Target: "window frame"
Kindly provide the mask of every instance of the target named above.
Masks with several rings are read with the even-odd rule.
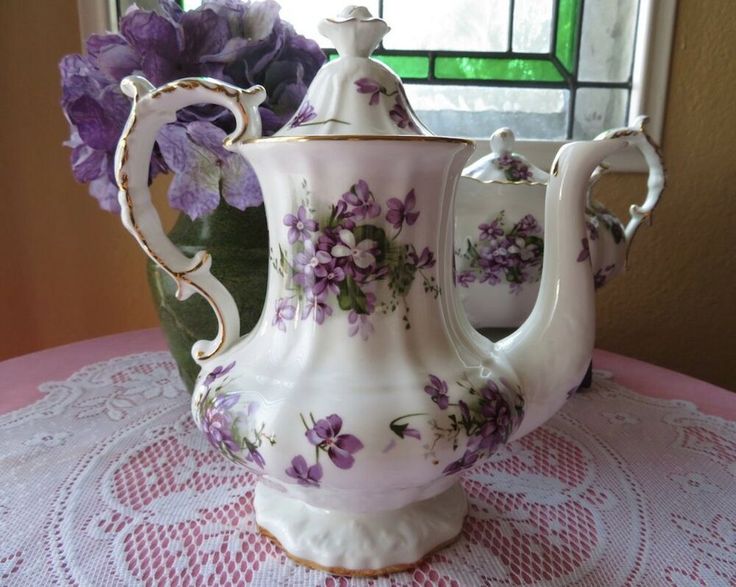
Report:
[[[671,53],[676,15],[677,0],[640,0],[634,50],[631,93],[629,101],[628,124],[632,124],[639,116],[646,114],[650,118],[646,129],[657,143],[661,143],[664,123]],[[117,29],[118,0],[77,0],[82,46],[89,35],[98,32]],[[556,153],[563,144],[571,141],[518,140],[516,144],[519,151],[523,153],[538,166],[549,169]],[[613,171],[626,172],[646,172],[646,165],[638,153],[631,149],[611,157],[607,162]],[[476,150],[471,161],[483,156],[489,152],[488,139],[476,139]]]
[[[644,115],[648,116],[647,131],[657,144],[662,143],[671,56],[675,25],[677,0],[640,0],[640,12],[637,26],[632,77],[632,85],[627,124],[633,124],[638,117]],[[517,140],[516,144],[518,150],[526,155],[535,164],[545,169],[549,169],[556,154],[561,146],[570,141]],[[610,157],[605,161],[612,171],[628,173],[643,173],[649,170],[640,154],[635,149],[631,148]],[[475,160],[489,153],[489,145],[487,141],[476,141],[476,151],[470,160]]]

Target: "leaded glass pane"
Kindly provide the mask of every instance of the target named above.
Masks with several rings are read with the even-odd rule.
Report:
[[[393,30],[384,38],[384,46],[389,49],[480,51],[506,51],[508,44],[509,0],[451,0],[383,0],[383,16],[390,24]]]
[[[558,10],[556,28],[556,38],[555,53],[558,59],[567,70],[569,72],[574,72],[575,68],[579,17],[580,19],[581,4],[582,0],[557,0],[558,4]]]
[[[625,124],[628,101],[629,91],[604,88],[584,88],[577,90],[574,116],[573,133],[573,138],[580,139],[588,139],[593,138],[603,130]]]
[[[553,13],[554,0],[515,0],[513,19],[513,33],[512,50],[516,52],[549,53],[551,44],[551,25]]]
[[[388,21],[392,29],[373,56],[395,70],[409,84],[406,88],[415,108],[436,133],[477,137],[486,135],[497,126],[510,125],[520,138],[539,139],[591,138],[606,128],[623,126],[626,122],[632,82],[632,65],[640,0],[362,0],[372,13]],[[293,23],[298,31],[327,45],[316,29],[321,15],[340,13],[345,0],[280,0],[282,18]],[[187,9],[196,8],[202,0],[177,0]],[[122,11],[134,0],[116,0]],[[331,60],[337,57],[334,49],[326,48]],[[144,3],[158,0],[137,0]]]
[[[428,77],[430,68],[429,58],[425,56],[383,55],[375,55],[376,59],[384,63],[392,69],[403,79],[425,79]]]
[[[628,81],[631,73],[638,6],[638,0],[618,0],[614,2],[607,0],[586,0],[583,23],[579,70],[579,79],[587,81],[614,82]]]
[[[548,89],[482,87],[406,84],[406,90],[409,100],[420,118],[434,133],[442,135],[456,135],[487,139],[493,131],[502,126],[511,126],[518,138],[531,139],[562,140],[566,135],[569,91],[564,90]]]
[[[439,79],[460,79],[532,81],[562,81],[563,79],[556,67],[550,61],[543,59],[514,59],[492,58],[456,57],[437,57],[435,63],[435,76]]]

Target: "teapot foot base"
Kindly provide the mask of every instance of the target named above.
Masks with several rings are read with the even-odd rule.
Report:
[[[255,493],[256,520],[259,531],[282,549],[291,559],[307,567],[339,575],[360,576],[375,576],[404,571],[417,566],[424,558],[454,542],[461,534],[464,519],[467,513],[467,502],[464,491],[458,482],[435,497],[409,504],[397,510],[367,513],[355,513],[317,508],[259,483]]]

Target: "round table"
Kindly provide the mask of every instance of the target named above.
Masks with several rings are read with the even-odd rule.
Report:
[[[296,565],[256,531],[252,505],[254,478],[222,458],[192,425],[186,394],[159,330],[146,330],[95,339],[0,362],[0,585],[319,585],[402,586],[563,585],[600,586],[639,585],[736,586],[736,394],[670,371],[605,351],[595,350],[593,387],[573,397],[545,426],[500,450],[491,460],[463,476],[471,511],[461,539],[409,572],[372,579],[337,577]]]

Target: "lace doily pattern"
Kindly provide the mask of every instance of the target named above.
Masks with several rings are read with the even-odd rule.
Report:
[[[43,400],[0,417],[1,467],[4,476],[0,496],[0,585],[62,584],[67,585],[283,585],[354,586],[615,585],[727,586],[736,582],[736,423],[701,414],[692,403],[641,396],[617,384],[610,373],[596,372],[592,390],[573,398],[547,425],[500,451],[490,461],[467,473],[463,482],[470,498],[470,514],[461,539],[410,572],[372,579],[336,577],[296,565],[256,531],[252,505],[254,478],[220,456],[190,421],[188,396],[180,384],[173,361],[166,352],[125,356],[86,367],[66,380],[42,385]]]

